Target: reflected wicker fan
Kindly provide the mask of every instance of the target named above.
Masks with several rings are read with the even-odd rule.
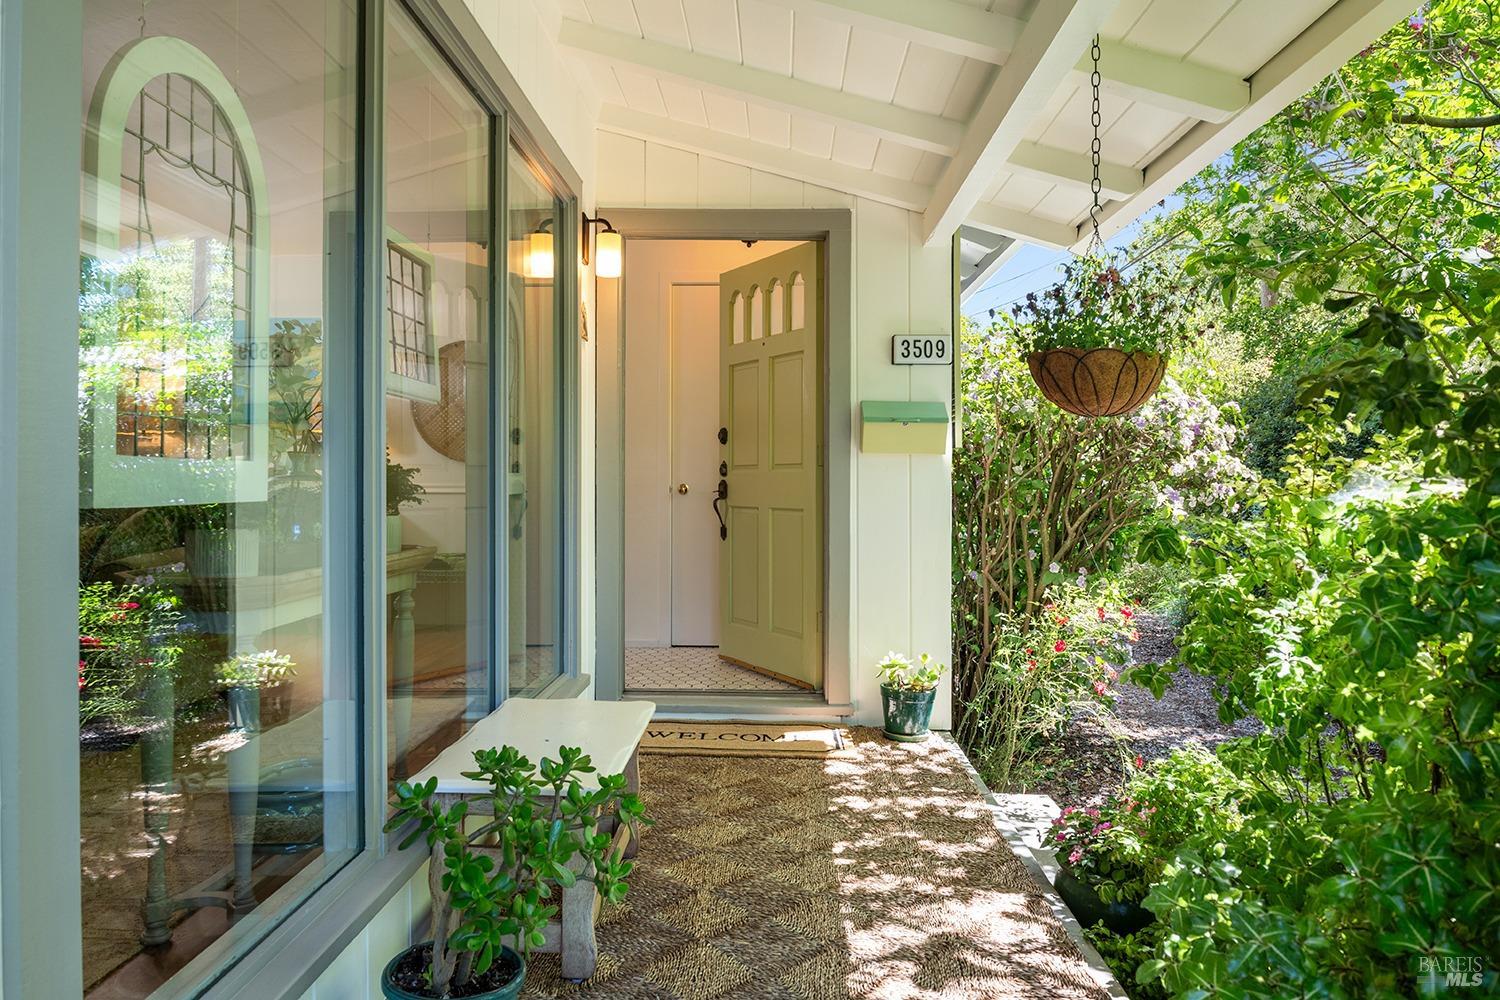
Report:
[[[1066,411],[1083,416],[1096,417],[1122,415],[1137,409],[1156,391],[1166,372],[1166,358],[1161,355],[1141,352],[1124,352],[1110,348],[1083,349],[1058,348],[1031,354],[1026,358],[1033,378],[1045,397]]]
[[[461,340],[442,345],[438,353],[440,397],[438,404],[411,401],[412,417],[419,434],[428,445],[444,456],[459,462],[466,461],[466,425],[467,413],[466,400],[465,343]]]

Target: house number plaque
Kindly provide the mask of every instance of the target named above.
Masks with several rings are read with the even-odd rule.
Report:
[[[892,364],[897,365],[947,365],[952,363],[952,348],[950,338],[946,335],[929,335],[899,334],[892,337]]]

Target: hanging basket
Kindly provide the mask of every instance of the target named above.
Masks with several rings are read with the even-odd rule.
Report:
[[[1124,352],[1111,348],[1080,349],[1076,348],[1056,348],[1029,354],[1027,360],[1031,375],[1044,396],[1065,411],[1081,416],[1100,417],[1127,414],[1140,407],[1159,387],[1166,371],[1166,357],[1159,354],[1139,352]]]

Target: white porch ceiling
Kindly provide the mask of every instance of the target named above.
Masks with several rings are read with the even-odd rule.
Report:
[[[1122,227],[1169,191],[1409,12],[1414,0],[538,0],[580,75],[591,82],[602,103],[600,128],[685,148],[922,211],[928,242],[945,241],[960,224],[1047,246],[1074,246],[1087,235],[1090,122],[1087,41],[1096,30],[1103,36],[1102,181],[1109,230]]]

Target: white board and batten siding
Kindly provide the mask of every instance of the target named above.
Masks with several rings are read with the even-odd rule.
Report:
[[[945,366],[893,367],[890,356],[891,336],[908,332],[949,333],[951,322],[951,249],[922,247],[919,214],[795,179],[602,130],[598,134],[598,204],[614,207],[677,208],[851,209],[853,220],[852,303],[853,357],[842,361],[852,376],[852,399],[951,401],[951,369]],[[951,458],[947,455],[864,455],[852,441],[835,443],[855,450],[852,527],[851,598],[854,644],[850,687],[858,724],[880,724],[881,711],[875,663],[888,651],[929,652],[947,662],[951,654],[950,542],[951,530]],[[934,711],[934,727],[948,728],[952,706],[945,686]]]

